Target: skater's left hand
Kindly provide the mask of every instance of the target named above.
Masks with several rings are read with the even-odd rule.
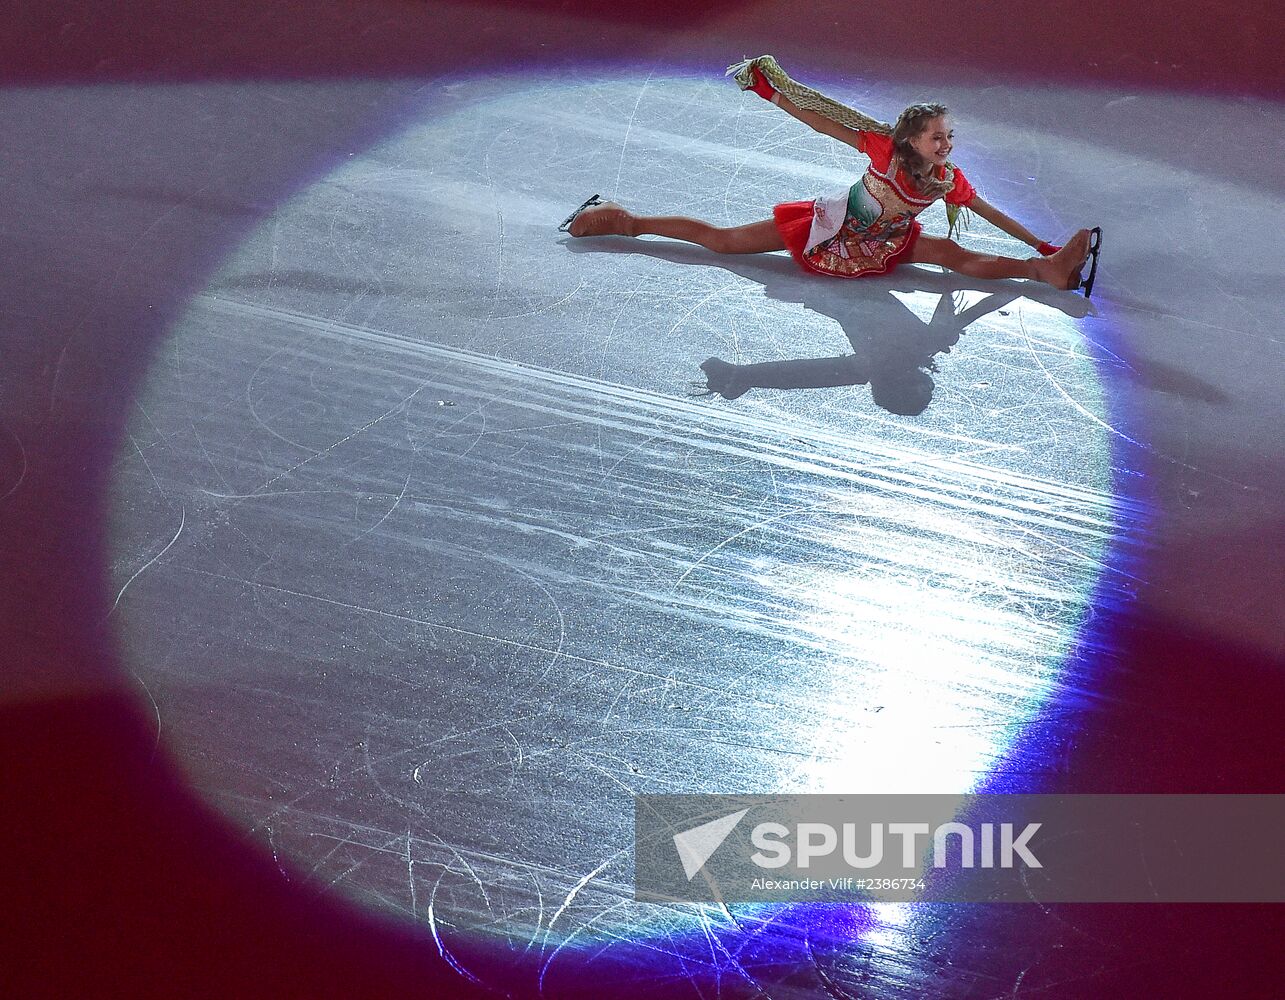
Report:
[[[1063,246],[1055,245],[1047,242],[1043,242],[1038,245],[1037,249],[1040,254],[1044,256],[1050,256],[1061,250]]]
[[[753,83],[747,89],[755,93],[759,96],[768,101],[772,101],[777,92],[767,80],[757,66],[753,66],[751,72]]]

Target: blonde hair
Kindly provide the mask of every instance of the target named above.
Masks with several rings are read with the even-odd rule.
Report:
[[[918,153],[911,144],[911,140],[926,130],[931,120],[949,113],[947,106],[937,102],[925,102],[911,105],[901,112],[892,130],[895,157],[922,194],[934,197],[943,196],[952,189],[953,183],[933,177],[932,164]]]

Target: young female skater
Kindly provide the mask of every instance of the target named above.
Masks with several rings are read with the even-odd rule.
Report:
[[[592,197],[560,227],[575,237],[654,234],[694,243],[720,253],[754,253],[786,249],[808,271],[846,277],[884,273],[902,261],[936,264],[978,278],[1032,278],[1060,288],[1091,291],[1094,274],[1082,282],[1080,272],[1090,254],[1095,264],[1101,230],[1079,230],[1064,248],[1046,243],[978,195],[961,171],[948,159],[954,141],[946,106],[936,103],[911,105],[891,127],[853,111],[791,80],[768,55],[729,68],[743,89],[752,91],[816,130],[848,144],[867,155],[871,164],[859,182],[837,197],[776,205],[771,219],[736,227],[720,227],[689,217],[635,215],[619,205]],[[915,217],[940,197],[945,200],[953,228],[958,209],[965,207],[1038,251],[1042,256],[1024,259],[980,254],[964,249],[951,239],[924,235]]]

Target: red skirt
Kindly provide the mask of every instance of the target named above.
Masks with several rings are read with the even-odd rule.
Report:
[[[896,241],[879,241],[871,245],[876,248],[872,253],[864,249],[861,240],[845,240],[846,257],[818,247],[807,253],[806,246],[814,216],[814,201],[795,201],[776,205],[773,210],[774,221],[786,248],[803,268],[815,273],[841,277],[856,277],[886,273],[907,256],[915,244],[922,227],[917,221],[912,221],[909,232]]]

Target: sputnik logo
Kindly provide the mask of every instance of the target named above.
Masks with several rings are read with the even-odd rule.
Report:
[[[712,855],[730,834],[749,810],[747,808],[682,832],[673,836],[675,846],[683,865],[687,880],[691,881]]]

